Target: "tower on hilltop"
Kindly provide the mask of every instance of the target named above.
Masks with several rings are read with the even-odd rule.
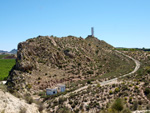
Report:
[[[88,35],[88,37],[94,37],[94,27],[91,27],[91,35]]]
[[[91,36],[94,37],[94,27],[91,27]]]

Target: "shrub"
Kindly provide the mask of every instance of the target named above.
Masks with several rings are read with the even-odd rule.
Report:
[[[4,91],[5,93],[7,90],[7,89],[6,85],[0,84],[0,89]]]
[[[100,88],[101,88],[101,86],[98,82],[97,87]]]
[[[116,85],[114,84],[112,85],[113,89]]]
[[[98,54],[99,50],[96,50],[95,53]]]
[[[89,80],[88,79],[87,84],[91,84],[91,80]]]
[[[131,96],[129,99],[130,104],[131,103],[133,98]]]
[[[86,110],[89,111],[90,107],[88,106],[86,106]]]
[[[64,106],[60,106],[62,107],[60,108],[55,112],[58,113],[71,113],[71,111],[69,110],[70,109]]]
[[[26,88],[31,89],[32,87],[32,85],[31,84],[27,84],[26,87]]]
[[[150,94],[150,88],[146,87],[148,88],[145,88],[144,93],[147,97],[148,94]]]
[[[81,63],[78,63],[78,66],[81,66]]]
[[[149,73],[150,73],[150,66],[146,66],[145,69],[146,72]]]
[[[138,102],[136,101],[134,101],[133,104],[133,109],[134,111],[137,110],[138,106]]]
[[[123,98],[126,100],[127,100],[127,97]]]
[[[71,93],[69,96],[71,100],[73,98],[77,95],[75,93]]]
[[[109,92],[110,95],[114,93],[113,92],[111,89]]]
[[[73,103],[70,99],[69,104],[71,105]]]
[[[138,89],[138,86],[133,87],[136,89]]]
[[[133,113],[129,110],[131,109],[126,108],[122,110],[121,113]]]
[[[115,100],[112,106],[112,109],[119,111],[122,111],[124,107],[122,100],[119,98]]]
[[[95,73],[91,70],[86,72],[89,74],[93,74]]]
[[[138,102],[139,105],[142,105],[142,101],[140,99]]]
[[[59,104],[64,104],[62,103],[68,99],[66,98],[65,98],[61,97],[60,99],[59,97]]]
[[[38,107],[39,112],[41,113],[43,111],[44,107],[42,103],[40,103]]]
[[[24,107],[20,107],[20,109],[19,113],[26,113],[27,109]]]
[[[29,95],[31,94],[26,94],[24,95],[25,97],[25,101],[26,99],[27,103],[32,104],[33,102],[33,100],[31,96]]]
[[[120,89],[117,87],[116,89],[115,87],[115,92],[119,92]]]

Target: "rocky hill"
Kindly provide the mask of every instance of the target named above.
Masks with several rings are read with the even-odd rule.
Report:
[[[113,72],[116,70],[120,70],[120,66],[123,70],[122,64],[126,63],[127,65],[131,64],[131,61],[123,56],[115,52],[113,47],[105,42],[98,39],[94,37],[88,37],[85,39],[72,36],[64,37],[60,38],[51,36],[38,36],[38,37],[30,39],[24,42],[18,44],[18,51],[17,55],[16,64],[13,68],[10,73],[7,81],[8,89],[13,92],[16,91],[24,93],[29,90],[34,92],[38,92],[40,90],[44,90],[48,87],[52,87],[59,83],[63,83],[67,84],[69,81],[74,82],[80,80],[84,80],[89,79],[93,77],[99,76],[109,72]]]

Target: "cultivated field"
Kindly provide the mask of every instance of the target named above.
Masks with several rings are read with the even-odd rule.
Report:
[[[4,56],[2,55],[0,55],[0,80],[5,80],[7,77],[9,73],[9,72],[14,65],[15,63],[15,59],[3,59]]]

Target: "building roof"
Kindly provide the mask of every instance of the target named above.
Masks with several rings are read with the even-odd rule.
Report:
[[[61,87],[65,87],[65,84],[59,84],[56,86]]]
[[[46,89],[46,91],[57,91],[57,89]]]
[[[59,87],[65,87],[65,84],[57,84],[57,87],[46,88],[46,90],[55,90]]]

